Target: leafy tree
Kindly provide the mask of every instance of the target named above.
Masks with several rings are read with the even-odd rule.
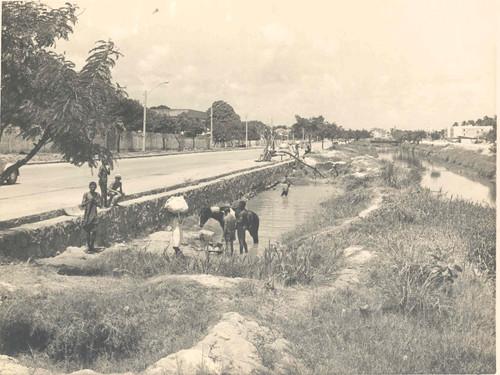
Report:
[[[341,127],[340,127],[335,123],[331,123],[325,122],[323,123],[318,125],[317,131],[316,134],[321,140],[322,144],[322,150],[324,147],[324,140],[327,139],[334,140],[332,139],[338,138],[341,134]]]
[[[192,143],[193,149],[195,146],[195,140],[196,136],[206,132],[205,121],[198,118],[194,118],[190,116],[186,113],[182,113],[176,118],[177,124],[177,128],[180,132],[184,136],[192,138]]]
[[[65,160],[79,166],[85,163],[94,166],[96,157],[112,165],[112,154],[107,148],[94,143],[95,136],[116,122],[116,110],[120,100],[125,94],[122,88],[112,82],[111,71],[120,55],[112,42],[98,41],[90,52],[81,71],[76,71],[72,62],[49,50],[59,38],[67,39],[76,21],[75,6],[67,3],[64,7],[52,9],[40,3],[26,2],[3,2],[2,7],[2,117],[1,122],[2,130],[11,125],[19,127],[23,137],[34,141],[33,149],[23,158],[3,172],[2,178],[28,162],[42,147],[50,142],[61,152]]]
[[[495,115],[494,122],[491,123],[491,126],[493,126],[492,130],[489,131],[485,136],[486,141],[493,144],[494,146],[492,149],[492,151],[496,152],[497,131],[496,117]]]
[[[429,137],[433,140],[437,140],[445,138],[446,132],[445,130],[441,130],[439,131],[433,131],[428,134]]]
[[[213,113],[213,138],[214,142],[219,143],[233,142],[235,140],[241,140],[244,136],[244,129],[241,122],[240,116],[236,113],[231,105],[221,100],[212,103]],[[207,129],[210,127],[210,114],[211,110],[210,107],[207,111],[208,117],[206,124]]]
[[[143,107],[141,103],[137,100],[124,97],[119,100],[116,110],[116,115],[121,119],[126,130],[133,131],[137,131],[142,129],[143,125]],[[150,118],[149,116],[155,116],[148,110],[148,119]]]
[[[316,136],[317,133],[320,127],[324,125],[325,121],[324,117],[320,115],[320,116],[308,118],[304,118],[298,115],[295,115],[296,121],[292,126],[292,131],[296,139],[300,139],[304,135],[310,142],[312,137]]]
[[[248,139],[251,140],[260,140],[263,136],[264,138],[264,134],[269,127],[267,125],[260,121],[252,120],[254,121],[248,121]]]

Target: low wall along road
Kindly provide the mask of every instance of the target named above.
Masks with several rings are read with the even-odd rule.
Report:
[[[245,194],[261,191],[287,174],[294,162],[288,161],[246,171],[235,173],[206,182],[195,182],[189,186],[136,198],[122,202],[120,206],[100,211],[99,216],[100,225],[98,233],[97,244],[108,244],[114,241],[137,237],[166,227],[174,216],[163,208],[167,199],[174,195],[184,195],[190,207],[190,213],[196,213],[200,208],[223,202],[231,202],[240,198]],[[81,216],[60,216],[48,220],[21,225],[21,226],[0,231],[0,255],[21,259],[48,257],[64,250],[69,246],[80,246],[84,244],[84,234],[81,228]]]

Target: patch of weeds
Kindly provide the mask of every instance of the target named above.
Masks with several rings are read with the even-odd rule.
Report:
[[[3,353],[20,356],[26,360],[38,362],[34,366],[57,371],[68,371],[90,366],[99,371],[140,371],[160,358],[185,347],[193,345],[206,331],[209,325],[218,317],[217,308],[213,303],[211,292],[189,283],[176,283],[139,286],[130,284],[114,290],[96,291],[80,290],[77,294],[72,290],[35,297],[19,294],[0,306],[0,348]]]
[[[313,314],[298,313],[282,322],[286,338],[293,342],[300,358],[314,374],[351,373],[490,373],[495,371],[495,340],[481,326],[485,324],[491,325],[486,314],[480,316],[476,315],[482,307],[466,304],[467,300],[457,297],[452,305],[450,314],[437,321],[423,318],[404,315],[396,312],[384,312],[376,308],[372,300],[354,289],[322,296],[312,308]],[[487,308],[492,309],[494,304],[490,301]],[[376,297],[376,289],[369,292]],[[470,315],[473,309],[475,313]]]

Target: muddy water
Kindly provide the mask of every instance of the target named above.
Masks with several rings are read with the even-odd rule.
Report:
[[[248,201],[247,207],[257,213],[260,219],[259,238],[259,245],[252,245],[252,238],[247,234],[247,241],[250,253],[259,254],[269,245],[269,241],[273,242],[280,239],[281,235],[292,230],[298,226],[306,222],[323,201],[327,200],[334,193],[335,189],[332,185],[324,184],[315,184],[311,185],[297,186],[291,185],[288,197],[280,197],[281,191],[279,187],[274,190],[264,191]]]
[[[422,165],[425,169],[422,177],[421,186],[429,189],[435,192],[441,191],[447,198],[460,198],[484,205],[488,206],[495,207],[495,189],[493,185],[487,181],[479,180],[474,180],[457,173],[451,171],[443,166],[434,164],[427,161],[422,161]],[[388,160],[393,160],[393,153],[379,153],[379,159]]]

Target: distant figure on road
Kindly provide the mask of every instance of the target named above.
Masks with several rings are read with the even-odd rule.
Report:
[[[107,192],[108,176],[110,173],[110,168],[103,162],[102,161],[98,171],[98,180],[101,193],[102,201],[103,199],[102,206],[102,207],[106,207],[108,206],[107,201]]]
[[[87,235],[87,252],[91,253],[95,251],[94,242],[95,244],[97,225],[97,207],[101,207],[102,201],[100,195],[96,192],[97,184],[93,181],[89,183],[89,192],[84,193],[82,201],[80,208],[84,210],[84,214],[82,222],[84,229]]]
[[[232,210],[228,207],[223,208],[224,216],[224,234],[226,253],[229,249],[232,256],[234,252],[234,246],[233,244],[236,237],[235,233],[236,229],[236,218],[231,211]]]
[[[109,185],[108,191],[109,190],[108,194],[110,199],[110,206],[115,206],[124,196],[122,185],[121,177],[120,175],[116,175],[113,183]]]
[[[243,254],[243,251],[248,254],[248,248],[245,237],[248,226],[248,212],[246,209],[246,202],[241,200],[238,204],[238,209],[236,212],[236,225],[239,244],[240,250],[240,254]]]
[[[311,145],[312,144],[308,143],[307,142],[304,154],[304,156],[307,154],[311,153]]]

